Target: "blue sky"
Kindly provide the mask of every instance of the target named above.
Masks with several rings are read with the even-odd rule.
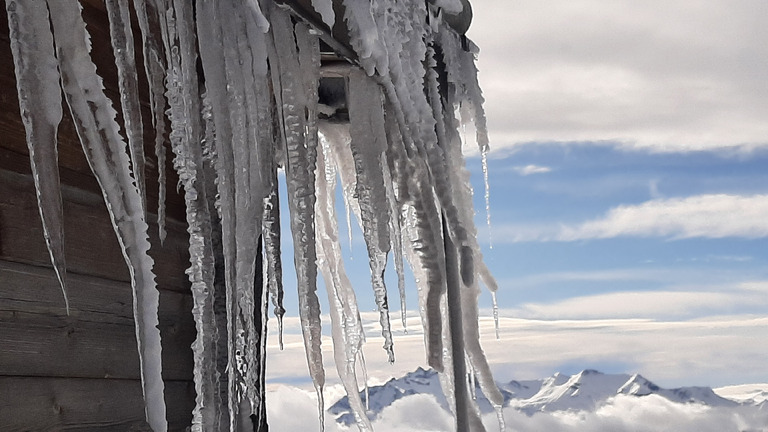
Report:
[[[768,252],[768,63],[768,28],[764,24],[768,3],[758,0],[646,1],[473,0],[475,18],[469,35],[480,47],[480,82],[485,94],[492,149],[489,160],[493,249],[489,248],[480,160],[469,142],[466,151],[474,188],[479,236],[488,265],[499,282],[502,323],[502,341],[487,337],[483,342],[499,378],[539,378],[559,371],[571,374],[587,367],[613,372],[639,372],[663,385],[721,385],[768,381],[768,349],[762,347],[768,337]],[[357,230],[348,269],[359,294],[361,310],[371,310],[365,249]],[[417,341],[400,343],[405,371],[424,357]],[[373,365],[373,371],[396,376],[401,370]],[[396,304],[396,286],[390,270],[390,303]],[[486,311],[491,305],[486,293],[479,300]],[[295,311],[295,296],[288,299],[288,311]],[[372,329],[369,345],[380,346]],[[416,305],[416,295],[411,285],[410,305]],[[384,356],[374,350],[369,359]]]
[[[492,220],[493,248],[486,252],[488,262],[504,289],[515,294],[502,297],[502,306],[515,307],[521,302],[551,300],[567,296],[626,290],[657,290],[668,286],[761,279],[765,276],[766,262],[763,223],[757,214],[754,221],[740,220],[746,226],[740,228],[730,219],[743,217],[729,204],[737,198],[744,198],[749,204],[765,202],[768,183],[765,168],[768,158],[764,152],[736,156],[707,152],[655,154],[603,145],[580,144],[576,145],[533,143],[519,146],[513,154],[491,159],[489,164],[492,189]],[[695,217],[685,211],[702,212],[722,202],[722,207],[703,217],[707,225],[694,232],[686,232],[685,224]],[[641,220],[631,219],[629,227],[609,213],[621,206],[636,213]],[[477,220],[480,241],[488,245],[488,230],[482,217]],[[476,195],[476,207],[484,208],[481,194]],[[697,197],[709,197],[702,203],[691,202]],[[590,223],[594,224],[592,230],[583,228]],[[470,165],[478,165],[478,161],[470,159]],[[483,186],[478,179],[476,189]]]

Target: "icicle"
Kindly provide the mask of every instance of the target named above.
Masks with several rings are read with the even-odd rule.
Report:
[[[48,10],[43,2],[35,2],[6,0],[9,24],[9,33],[14,61],[20,110],[25,129],[33,177],[47,248],[64,297],[66,313],[70,314],[66,283],[66,267],[64,249],[63,214],[56,144],[57,129],[62,117],[61,92],[52,36],[49,23]]]
[[[465,353],[465,363],[468,369],[467,376],[467,382],[471,398],[475,401],[477,400],[476,383],[476,376],[475,371],[469,358]]]
[[[323,22],[328,26],[329,30],[333,30],[334,25],[335,21],[335,13],[334,13],[332,0],[312,0],[312,5],[315,11],[320,15]]]
[[[280,161],[283,157],[285,144],[282,109],[282,98],[279,91],[271,91],[274,99],[270,99],[270,104],[269,116],[272,124],[266,128],[274,138],[272,142],[261,147],[262,151],[261,157],[267,162],[268,172],[264,173],[264,177],[269,181],[269,193],[264,202],[263,232],[268,265],[269,288],[274,308],[274,312],[278,320],[278,330],[279,348],[283,350],[283,318],[285,311],[282,303],[283,295],[281,245],[280,212],[277,169]],[[275,65],[271,65],[270,75],[273,90],[281,88],[279,71]],[[276,50],[271,38],[267,37],[265,41],[268,59],[277,59]]]
[[[216,358],[217,325],[214,310],[214,263],[210,213],[203,169],[201,108],[195,64],[197,59],[193,17],[190,3],[174,0],[174,10],[169,10],[166,36],[173,48],[169,53],[169,76],[168,99],[170,103],[171,137],[172,148],[175,154],[174,165],[185,193],[187,228],[190,238],[189,249],[191,266],[187,271],[191,283],[194,305],[192,310],[196,325],[197,336],[192,346],[194,358],[194,377],[196,393],[196,406],[193,412],[192,431],[218,430],[221,406],[218,397]]]
[[[468,111],[468,115],[475,126],[477,143],[481,154],[485,192],[486,218],[489,234],[489,244],[492,249],[490,205],[490,185],[488,177],[488,164],[489,140],[486,115],[483,106],[484,100],[478,79],[478,71],[475,64],[475,59],[478,49],[471,41],[466,41],[469,45],[466,50],[458,40],[458,36],[443,28],[438,34],[444,48],[443,52],[447,55],[445,62],[449,80],[456,84],[456,90],[459,94],[456,103],[461,104],[464,111]]]
[[[365,407],[366,411],[370,411],[370,398],[368,380],[368,376],[366,363],[363,350],[362,349],[359,353],[360,366],[363,377],[364,383]]]
[[[389,228],[389,207],[386,199],[387,195],[384,183],[382,160],[387,145],[383,121],[384,117],[380,93],[377,85],[360,71],[352,70],[349,77],[348,101],[350,114],[350,144],[357,176],[356,189],[360,210],[361,222],[368,251],[372,282],[384,339],[384,349],[387,351],[390,363],[394,361],[394,355],[390,325],[388,304],[386,288],[383,277],[388,253],[390,249]]]
[[[496,292],[492,292],[493,308],[493,314],[495,330],[495,334],[496,340],[500,340],[499,319],[499,314],[497,301]]]
[[[434,197],[430,195],[422,195],[415,184],[410,184],[409,188],[413,189],[413,200],[409,202],[408,206],[410,210],[405,226],[412,246],[406,248],[411,266],[417,274],[417,283],[419,287],[420,310],[423,315],[422,319],[425,329],[425,339],[427,351],[427,359],[429,366],[441,373],[444,369],[442,357],[445,348],[442,334],[443,322],[440,313],[440,299],[445,289],[444,268],[444,257],[441,250],[434,246],[440,243],[439,228],[435,223],[438,213]],[[416,175],[415,172],[407,175]]]
[[[273,304],[274,309],[274,313],[278,321],[278,338],[280,351],[283,349],[283,318],[285,311],[282,303],[283,297],[282,274],[282,268],[280,246],[280,228],[279,195],[277,191],[277,168],[275,164],[272,170],[274,175],[269,179],[272,183],[270,195],[265,200],[263,222],[263,232],[267,261],[268,287]]]
[[[149,83],[149,90],[150,106],[152,114],[152,123],[155,129],[155,143],[154,147],[158,174],[158,199],[157,220],[159,238],[162,244],[166,236],[165,223],[166,180],[166,159],[164,143],[166,129],[164,113],[165,104],[164,95],[164,84],[165,68],[163,64],[160,44],[157,39],[158,35],[161,31],[158,12],[155,7],[155,1],[133,0],[133,2],[142,36],[143,46],[143,56],[145,72]]]
[[[356,195],[356,176],[353,159],[349,147],[349,130],[348,126],[342,133],[344,138],[338,136],[328,140],[335,145],[344,139],[345,146],[332,145],[335,160],[341,181],[342,194],[345,210],[345,217],[350,253],[351,254],[353,250],[353,236],[352,223],[353,217],[358,217],[359,213],[359,204]],[[350,260],[355,259],[352,254]]]
[[[214,343],[216,355],[216,389],[215,402],[220,408],[219,414],[216,419],[215,430],[220,431],[228,429],[230,417],[228,406],[228,376],[229,346],[227,312],[225,272],[223,250],[223,235],[221,223],[221,205],[218,193],[217,171],[219,163],[215,137],[215,124],[213,118],[213,108],[207,90],[202,93],[202,115],[204,130],[202,171],[204,175],[202,187],[209,198],[207,205],[211,221],[211,232],[214,260],[214,270],[213,305],[216,329],[216,337]]]
[[[487,146],[482,149],[482,167],[485,189],[485,195],[486,219],[488,230],[489,246],[492,250],[493,246],[491,228],[490,201],[490,187],[488,171],[488,148]]]
[[[258,417],[264,412],[263,385],[260,381],[262,360],[259,355],[261,333],[253,312],[262,308],[256,301],[261,299],[264,286],[255,284],[255,279],[263,280],[260,266],[254,266],[254,260],[261,260],[259,245],[265,199],[271,191],[270,170],[273,161],[257,150],[272,144],[270,106],[267,94],[269,90],[267,72],[266,44],[264,32],[268,27],[257,3],[224,2],[228,18],[224,21],[231,24],[224,29],[226,41],[228,33],[236,42],[237,53],[227,57],[228,81],[238,100],[236,104],[242,112],[232,119],[241,118],[243,123],[233,123],[233,130],[244,130],[243,139],[234,140],[235,163],[237,248],[237,285],[236,290],[240,312],[244,345],[241,349],[244,356],[245,368],[243,384],[245,395],[250,402],[250,413]]]
[[[359,395],[356,373],[356,359],[362,355],[362,345],[364,341],[363,330],[353,288],[345,272],[336,223],[335,204],[335,168],[329,163],[330,149],[326,138],[331,135],[328,130],[334,125],[326,124],[323,129],[322,152],[318,152],[316,184],[316,217],[318,264],[324,278],[329,301],[335,362],[338,373],[345,388],[360,431],[373,430]]]
[[[138,79],[134,54],[134,41],[130,23],[131,20],[127,0],[106,0],[105,3],[110,24],[110,34],[118,75],[118,83],[120,91],[120,99],[125,129],[129,145],[132,170],[142,201],[142,205],[146,214],[146,191],[144,145],[143,140],[143,129],[138,90]]]
[[[286,174],[291,216],[291,229],[294,241],[294,258],[298,282],[300,316],[309,369],[318,396],[319,404],[318,408],[321,428],[323,424],[324,410],[322,403],[322,394],[325,378],[322,362],[320,310],[316,292],[316,254],[314,234],[314,176],[316,152],[305,139],[306,118],[305,103],[317,104],[317,100],[309,100],[304,89],[305,81],[300,72],[303,68],[297,60],[299,55],[310,54],[312,58],[320,58],[313,53],[297,53],[294,34],[290,16],[280,8],[272,6],[268,14],[271,24],[271,30],[275,47],[276,58],[272,58],[278,67],[272,73],[279,73],[281,88],[274,91],[281,93],[286,149]],[[305,64],[304,67],[320,67],[315,65]]]
[[[472,312],[468,312],[463,308],[466,304],[464,291],[459,271],[459,259],[460,255],[445,223],[444,217],[443,231],[446,259],[446,272],[447,286],[445,307],[447,311],[447,319],[451,344],[450,352],[453,365],[453,376],[451,380],[454,386],[453,390],[457,425],[457,430],[485,432],[477,407],[468,400],[470,389],[467,388],[467,369],[465,361],[465,343],[472,344],[476,342],[479,348],[479,334],[476,340],[467,340],[465,326],[473,324],[467,321],[467,314],[472,321]],[[489,399],[496,405],[496,395],[488,395]],[[474,347],[470,346],[470,357],[474,356]],[[497,388],[496,393],[501,396]]]
[[[453,415],[457,417],[457,404],[456,379],[454,363],[456,359],[454,356],[453,341],[449,323],[441,328],[444,346],[441,356],[444,368],[439,375],[440,384],[448,404]],[[451,322],[448,307],[448,301],[444,292],[440,299],[439,310],[441,320],[447,323]],[[461,429],[456,428],[457,432]]]
[[[406,297],[404,266],[403,256],[402,233],[400,218],[400,205],[398,204],[394,189],[394,182],[388,164],[383,163],[383,180],[386,190],[386,196],[389,208],[389,212],[390,216],[389,225],[391,244],[393,251],[395,268],[398,279],[398,287],[400,298],[401,321],[403,329],[407,334],[407,324],[406,320],[407,316]]]
[[[103,91],[102,83],[89,56],[88,35],[80,13],[80,6],[76,0],[50,0],[48,2],[61,74],[62,86],[88,161],[101,187],[108,210],[131,275],[134,298],[134,312],[147,420],[154,431],[163,431],[167,429],[163,391],[160,336],[157,313],[159,296],[152,271],[153,261],[147,253],[150,247],[140,198],[129,169],[129,160],[115,120],[115,112]]]
[[[240,402],[238,395],[239,369],[237,363],[239,355],[238,325],[235,295],[237,253],[236,242],[234,159],[232,146],[233,136],[230,107],[231,103],[228,91],[225,54],[221,48],[224,41],[220,24],[224,23],[218,9],[219,3],[209,0],[197,0],[196,7],[197,16],[196,20],[200,55],[206,80],[207,95],[210,99],[215,131],[217,187],[220,205],[224,267],[224,276],[226,289],[227,339],[227,368],[228,376],[227,391],[230,426],[231,431],[236,430],[239,418]],[[233,42],[228,40],[224,46]]]
[[[444,371],[443,363],[442,320],[440,316],[439,300],[445,286],[444,271],[444,259],[441,248],[436,247],[440,242],[440,229],[435,223],[440,218],[433,195],[425,177],[427,173],[423,165],[419,165],[416,160],[409,160],[406,148],[398,127],[399,119],[396,123],[394,116],[386,115],[387,147],[388,164],[394,168],[391,172],[396,173],[396,185],[399,192],[398,196],[404,206],[403,212],[405,220],[403,230],[407,235],[411,247],[404,248],[417,282],[420,309],[425,336],[428,365],[438,371]],[[395,111],[390,99],[385,112],[390,113]]]
[[[348,236],[350,251],[352,250],[352,222],[353,216],[359,218],[360,210],[356,192],[356,175],[353,157],[350,147],[349,123],[343,124],[324,124],[323,130],[333,157],[334,164],[340,178],[341,187],[345,210]],[[350,257],[351,261],[355,257]]]
[[[488,364],[479,343],[478,311],[477,301],[480,293],[474,275],[478,274],[483,282],[488,286],[495,298],[496,284],[482,260],[482,256],[476,237],[476,231],[472,222],[474,214],[471,205],[471,188],[469,184],[469,174],[464,166],[461,150],[461,142],[458,130],[459,125],[453,114],[453,109],[443,109],[441,115],[444,119],[443,144],[445,151],[445,157],[457,211],[457,215],[463,226],[468,227],[467,244],[460,249],[467,249],[472,253],[461,253],[462,257],[475,257],[460,263],[461,278],[464,285],[461,291],[461,309],[463,317],[463,329],[466,352],[482,390],[496,410],[500,412],[504,399],[494,381]],[[453,105],[455,96],[445,89],[444,96],[449,107]],[[445,61],[447,55],[435,59]],[[433,89],[432,99],[436,99],[436,93]]]
[[[350,192],[344,191],[343,192],[345,210],[346,222],[348,237],[348,241],[351,257],[350,255],[350,259],[353,259],[352,250],[353,252],[353,242],[352,219],[351,210],[353,198],[354,195],[350,188]]]
[[[155,155],[157,160],[158,180],[159,187],[158,192],[158,206],[157,213],[158,235],[161,244],[163,244],[167,234],[165,227],[166,221],[167,176],[166,171],[166,151],[163,138],[161,140],[160,127],[157,127],[157,135],[155,149]],[[165,126],[161,127],[164,131]]]
[[[203,65],[210,91],[215,126],[218,161],[216,166],[221,207],[226,288],[228,348],[228,387],[230,430],[236,430],[249,423],[248,416],[255,415],[257,419],[264,413],[263,396],[261,348],[262,342],[262,318],[257,319],[253,314],[264,306],[256,302],[263,300],[262,285],[255,285],[257,279],[261,280],[259,261],[259,245],[266,192],[264,176],[271,162],[258,156],[256,150],[260,141],[264,141],[260,131],[266,127],[261,120],[268,117],[268,104],[260,100],[256,93],[266,93],[266,67],[263,49],[258,49],[259,37],[263,38],[262,32],[256,28],[253,6],[231,1],[215,2],[200,1],[198,7],[198,29]],[[214,41],[221,41],[222,50],[215,46]]]
[[[463,317],[463,329],[465,348],[467,354],[470,360],[472,367],[475,371],[482,390],[494,408],[501,409],[504,399],[493,379],[490,367],[480,345],[479,339],[478,312],[477,300],[480,293],[475,283],[469,286],[463,286],[460,294],[461,310]]]

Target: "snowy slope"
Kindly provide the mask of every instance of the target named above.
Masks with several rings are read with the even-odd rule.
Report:
[[[673,403],[688,404],[697,404],[713,407],[731,408],[746,404],[752,405],[762,401],[758,398],[744,398],[739,401],[724,398],[707,387],[685,387],[673,389],[663,389],[638,374],[606,374],[593,370],[585,370],[578,374],[571,376],[558,373],[543,380],[513,381],[498,384],[504,398],[504,404],[528,415],[538,412],[577,411],[594,411],[602,406],[612,398],[621,394],[638,398],[650,395],[659,396]],[[430,394],[442,408],[448,410],[448,403],[442,392],[436,372],[419,368],[401,378],[393,379],[382,385],[369,388],[370,399],[368,415],[372,420],[377,418],[382,411],[396,401],[415,394]],[[327,410],[339,423],[350,425],[354,423],[354,418],[350,409],[348,399],[345,396]],[[484,414],[492,411],[491,405],[478,389],[478,404]],[[756,389],[758,393],[766,389]],[[365,395],[362,391],[361,395],[365,401]]]
[[[746,404],[759,404],[768,400],[768,383],[763,383],[759,384],[751,384],[728,386],[714,389],[713,391],[719,396]]]
[[[718,396],[710,388],[702,387],[686,387],[674,389],[662,389],[640,375],[616,374],[604,374],[594,370],[586,370],[570,377],[557,374],[550,378],[544,380],[538,393],[527,399],[518,399],[511,401],[512,405],[529,414],[539,411],[554,411],[577,410],[592,411],[598,408],[610,398],[619,394],[631,395],[640,397],[655,394],[676,403],[697,403],[712,406],[735,406],[739,403]]]
[[[432,370],[427,370],[419,368],[413,372],[408,373],[404,377],[390,380],[382,385],[368,388],[369,402],[367,398],[365,392],[361,392],[361,397],[364,403],[367,403],[369,418],[374,419],[384,409],[396,401],[408,396],[416,394],[423,394],[432,395],[444,410],[449,410],[448,403],[441,389],[437,373]],[[349,425],[354,424],[355,420],[347,396],[344,396],[327,410],[340,423]]]

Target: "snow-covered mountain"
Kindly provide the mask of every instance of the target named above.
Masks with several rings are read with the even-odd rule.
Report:
[[[570,411],[594,411],[619,394],[638,397],[656,395],[675,403],[686,404],[698,404],[713,407],[735,407],[745,404],[754,405],[762,401],[753,399],[737,401],[721,397],[708,387],[685,387],[673,389],[663,389],[638,374],[606,374],[593,370],[585,370],[575,375],[571,376],[558,373],[546,379],[500,383],[499,388],[504,396],[505,404],[529,415],[539,412]],[[371,387],[368,392],[370,396],[368,415],[372,420],[378,417],[382,410],[400,399],[416,394],[428,394],[433,396],[440,406],[448,411],[448,403],[441,389],[437,373],[433,371],[420,368],[397,379],[392,379],[383,385]],[[350,425],[354,423],[354,416],[349,405],[347,397],[343,397],[327,410],[339,423]],[[481,411],[485,413],[492,411],[492,406],[477,388],[477,398]],[[361,391],[361,395],[365,401],[365,393]]]

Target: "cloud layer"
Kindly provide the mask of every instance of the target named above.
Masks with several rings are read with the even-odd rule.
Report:
[[[479,65],[491,132],[492,148],[499,149],[525,142],[608,142],[655,151],[682,151],[765,146],[768,142],[768,83],[764,78],[768,63],[768,29],[761,18],[768,13],[768,4],[760,0],[711,0],[704,4],[695,0],[637,2],[630,0],[603,1],[579,0],[565,3],[554,0],[485,0],[475,5],[473,26],[468,34],[481,48]]]
[[[675,404],[659,396],[635,397],[619,395],[594,412],[571,412],[537,413],[530,417],[511,408],[503,410],[506,429],[520,432],[561,431],[600,432],[604,431],[623,432],[636,432],[670,430],[681,432],[715,432],[745,430],[762,431],[768,422],[768,413],[749,407],[727,408],[712,408],[691,404]],[[372,423],[377,432],[406,432],[445,431],[454,429],[452,417],[440,407],[432,396],[414,395],[399,400],[383,410],[380,418]],[[316,400],[311,393],[294,388],[282,386],[267,392],[267,414],[271,429],[284,432],[319,430],[316,412]],[[332,418],[326,418],[325,430],[329,432],[356,431],[355,425],[349,428],[336,424]],[[491,414],[482,418],[488,431],[499,430],[495,415]]]
[[[768,195],[747,195],[706,194],[688,197],[651,200],[637,205],[621,205],[610,210],[602,217],[575,225],[543,226],[494,226],[494,242],[551,241],[572,241],[621,237],[661,237],[674,239],[695,238],[714,238],[735,237],[753,239],[768,236]]]
[[[577,317],[577,312],[555,319],[523,319],[519,310],[501,310],[500,339],[495,340],[493,320],[489,317],[480,320],[482,346],[498,380],[543,378],[556,372],[573,373],[592,367],[607,372],[640,373],[664,387],[695,385],[718,386],[743,383],[768,382],[763,360],[768,357],[768,319],[746,315],[712,317],[686,320],[644,319],[605,319]],[[393,377],[397,377],[426,364],[422,329],[412,327],[407,334],[395,327],[395,364],[389,364],[382,348],[383,341],[376,326],[376,313],[364,313],[364,321],[370,324],[364,349],[370,384],[379,384]],[[285,350],[278,351],[275,332],[271,331],[268,339],[267,382],[295,384],[311,388],[300,333],[291,330],[298,330],[298,319],[286,320]],[[324,337],[323,345],[326,375],[329,384],[338,383],[329,337]],[[563,309],[556,303],[549,306],[539,304],[539,313],[549,316]],[[637,308],[649,308],[649,316],[657,305],[637,304]],[[419,326],[413,319],[410,325]]]
[[[663,290],[629,291],[614,292],[573,297],[548,303],[527,303],[513,311],[514,316],[536,319],[609,319],[632,318],[675,319],[700,317],[710,314],[723,314],[755,308],[765,310],[768,306],[768,283],[764,282],[745,283],[693,288],[687,287],[677,290],[667,289]]]

